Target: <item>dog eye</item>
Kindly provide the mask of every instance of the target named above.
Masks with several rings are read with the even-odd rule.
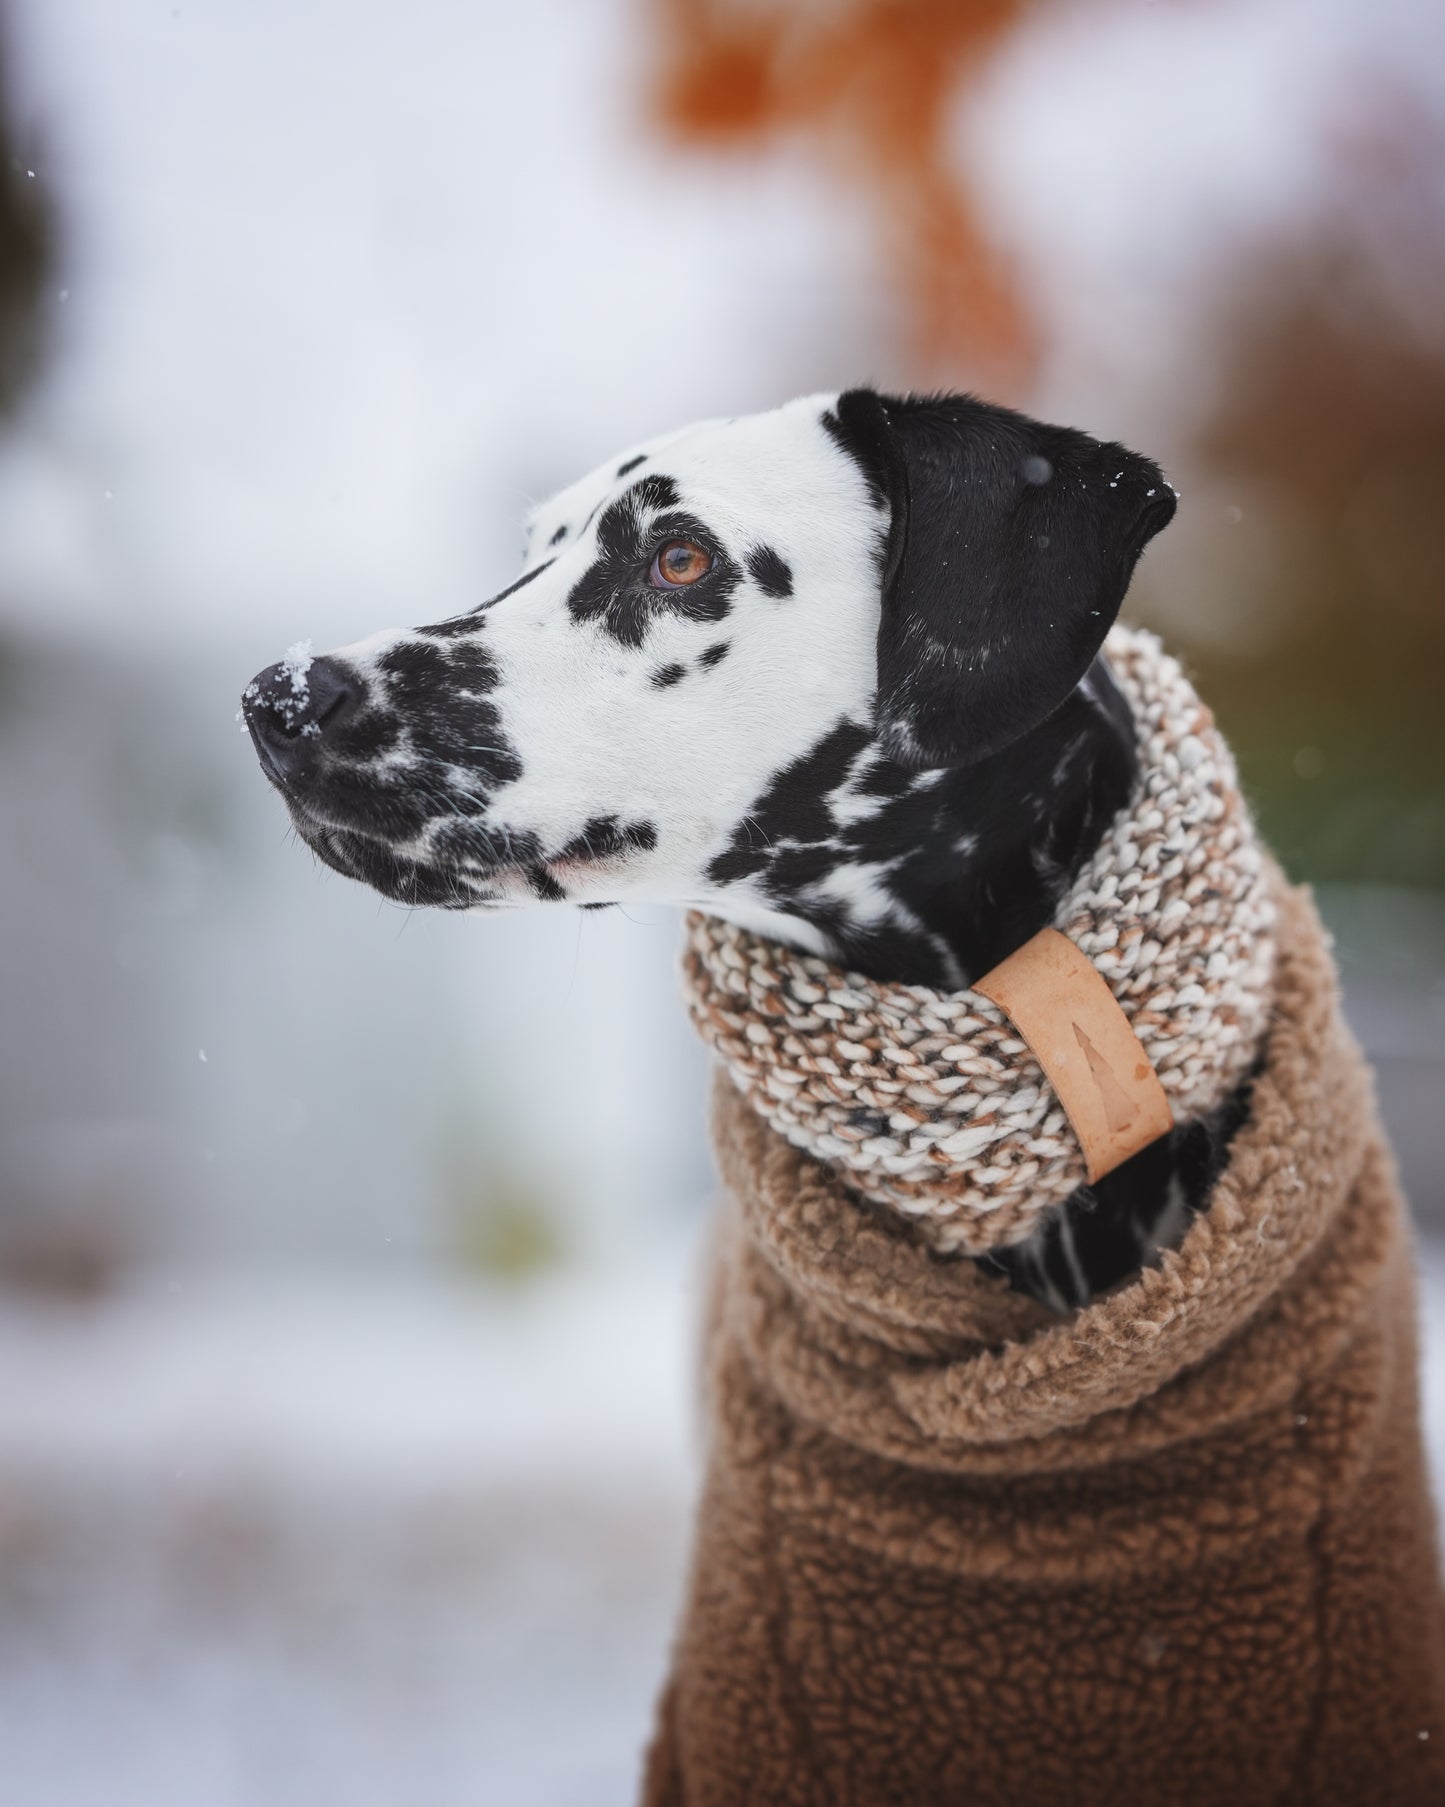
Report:
[[[652,585],[662,588],[684,587],[696,583],[710,571],[713,562],[711,556],[702,548],[693,542],[685,540],[672,540],[662,546],[653,558],[649,575]]]

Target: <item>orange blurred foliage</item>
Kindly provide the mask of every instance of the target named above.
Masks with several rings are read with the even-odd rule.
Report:
[[[966,371],[998,394],[1019,393],[1035,366],[1036,336],[1007,270],[982,233],[947,142],[950,117],[969,73],[983,61],[1023,12],[1022,0],[843,0],[811,6],[773,0],[652,0],[660,21],[661,66],[656,83],[657,110],[665,127],[685,140],[709,145],[756,141],[789,128],[808,131],[838,163],[843,177],[870,192],[879,218],[887,260],[902,289],[917,364],[942,373]]]

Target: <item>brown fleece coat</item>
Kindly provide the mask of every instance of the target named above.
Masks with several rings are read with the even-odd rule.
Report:
[[[774,1134],[722,1080],[715,1134],[732,1205],[719,1254],[710,1338],[711,1440],[687,1606],[645,1783],[649,1807],[1034,1807],[1445,1805],[1445,1616],[1418,1424],[1413,1290],[1407,1229],[1362,1059],[1341,1022],[1330,958],[1309,901],[1282,888],[1277,1001],[1251,1111],[1211,1202],[1176,1254],[1068,1322],[921,1248],[899,1223],[859,1210],[830,1173]]]

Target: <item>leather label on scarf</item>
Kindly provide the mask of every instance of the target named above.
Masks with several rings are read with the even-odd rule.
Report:
[[[1081,1143],[1090,1183],[1101,1178],[1172,1128],[1172,1112],[1154,1067],[1105,980],[1084,953],[1056,929],[1045,928],[971,987],[999,1007],[1032,1051],[1054,1089]]]

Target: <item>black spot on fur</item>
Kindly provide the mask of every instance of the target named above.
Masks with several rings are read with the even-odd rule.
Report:
[[[553,857],[554,863],[560,861],[609,858],[635,851],[649,851],[657,845],[656,825],[647,820],[624,824],[617,816],[594,817]]]
[[[767,870],[773,855],[773,849],[760,830],[747,817],[734,827],[728,847],[710,862],[707,871],[708,881],[721,886],[733,884],[755,877]]]
[[[776,774],[749,813],[768,835],[801,840],[823,838],[832,832],[833,820],[823,799],[843,782],[854,759],[872,737],[867,729],[845,718],[806,753]]]
[[[653,686],[662,689],[668,688],[680,681],[687,674],[685,665],[674,662],[660,668],[652,675],[651,682]]]
[[[767,886],[770,895],[781,901],[818,882],[843,864],[837,849],[823,842],[794,847],[784,846],[776,849],[770,858],[767,869]]]
[[[417,633],[436,638],[454,637],[476,631],[480,614],[506,599],[537,578],[556,561],[549,558],[522,575],[509,586],[471,611],[436,624],[416,629]],[[565,527],[558,532],[565,534]],[[551,543],[556,543],[556,535]]]
[[[642,507],[658,510],[678,508],[681,499],[679,491],[673,479],[660,473],[654,473],[640,479],[629,492]]]
[[[568,896],[565,890],[541,864],[528,868],[526,875],[529,886],[539,901],[565,902]]]
[[[857,791],[862,795],[882,797],[895,797],[906,793],[912,784],[915,775],[897,762],[884,758],[878,760],[856,784]]]
[[[566,538],[568,529],[565,523],[558,527],[550,538],[548,544],[554,547],[558,545]]]
[[[493,689],[498,681],[496,662],[488,648],[478,638],[455,642],[447,651],[447,671],[459,690],[468,690],[474,695],[483,694]]]
[[[884,461],[880,456],[873,436],[859,427],[849,406],[850,398],[858,392],[851,391],[840,396],[837,410],[827,409],[821,417],[821,424],[842,452],[856,464],[867,486],[870,500],[877,509],[888,507],[890,491],[889,473]]]
[[[375,782],[399,789],[409,784],[418,799],[430,795],[426,815],[442,815],[455,808],[461,791],[471,798],[476,788],[492,788],[521,776],[521,763],[502,729],[499,712],[489,697],[498,681],[494,658],[480,635],[450,644],[417,636],[395,643],[377,661],[377,670],[386,676],[384,712],[400,722],[417,765],[448,768],[417,783],[405,765],[376,777]],[[466,775],[459,790],[458,770]]]
[[[448,668],[448,661],[443,649],[418,639],[406,639],[393,644],[377,661],[377,668],[392,679],[391,692],[393,699],[411,700],[443,681]]]
[[[750,573],[764,593],[774,598],[783,599],[790,597],[794,591],[791,567],[772,547],[760,546],[749,552],[746,562]]]
[[[672,478],[655,472],[642,478],[602,511],[596,529],[598,557],[579,579],[568,597],[568,610],[577,622],[598,622],[621,646],[641,647],[651,620],[662,614],[715,623],[729,613],[731,596],[741,578],[737,567],[700,520],[678,510],[679,492]],[[708,574],[692,585],[663,592],[649,583],[649,567],[656,547],[674,537],[695,540],[710,552],[713,562]]]
[[[704,667],[713,667],[725,657],[730,649],[730,642],[723,641],[715,643],[706,648],[699,658],[699,664]]]
[[[727,884],[767,871],[784,853],[779,843],[809,843],[829,840],[835,826],[825,798],[842,784],[855,757],[870,740],[870,731],[844,718],[803,756],[781,769],[734,829],[728,847],[709,864],[707,876],[714,884]]]
[[[617,469],[616,476],[619,479],[623,477],[646,461],[647,454],[638,454],[623,462]]]

